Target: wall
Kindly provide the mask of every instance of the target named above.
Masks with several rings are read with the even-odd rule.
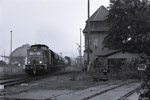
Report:
[[[115,54],[108,57],[108,59],[116,58],[114,59],[121,58],[126,58],[126,61],[129,62],[134,59],[138,57],[139,54],[126,52],[122,53],[124,52],[119,52]]]
[[[99,33],[93,32],[90,36],[90,42],[91,40],[90,44],[90,48],[92,51],[92,53],[90,53],[90,61],[93,62],[91,61],[95,60],[95,58],[103,52],[103,43],[104,37],[107,35],[103,33]],[[96,42],[97,42],[97,43],[96,44]],[[104,48],[104,50],[105,50],[105,49]]]

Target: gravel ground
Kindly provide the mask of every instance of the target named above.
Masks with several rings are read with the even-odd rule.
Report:
[[[8,66],[0,66],[0,74],[7,75],[13,75],[20,74],[24,74],[23,67],[22,66],[18,66],[12,65],[14,66],[10,65],[6,65]]]
[[[4,75],[4,68],[2,67],[0,67],[0,75]]]
[[[96,86],[109,83],[113,82],[114,80],[105,81],[93,82],[93,80],[90,74],[85,72],[79,71],[80,72],[76,72],[65,75],[51,77],[44,79],[36,81],[23,84],[18,85],[11,87],[9,87],[5,88],[5,94],[11,94],[16,92],[17,93],[22,91],[26,91],[39,89],[52,90],[66,90],[64,89],[71,90],[80,90],[95,86]],[[80,68],[72,67],[68,67],[63,71],[77,71],[79,70],[76,70]],[[117,80],[115,80],[118,82],[121,82]]]
[[[39,83],[33,84],[29,84],[29,88],[30,87],[33,87],[29,89],[25,91],[21,91],[19,94],[19,92],[15,94],[15,93],[7,95],[5,95],[6,100],[84,100],[84,98],[90,97],[96,94],[111,88],[118,86],[118,85],[122,83],[118,81],[108,81],[110,82],[106,82],[102,84],[102,83],[96,86],[90,87],[85,88],[87,89],[77,89],[76,91],[76,87],[74,91],[73,87],[71,90],[66,89],[68,88],[62,89],[61,87],[61,89],[57,87],[58,88],[52,89],[48,89],[52,87],[50,86],[44,86],[46,87],[48,88],[38,88],[39,85],[36,84],[38,84]],[[99,99],[99,96],[96,100],[111,100],[111,99],[107,99],[106,97],[114,98],[114,96],[115,94],[116,96],[119,92],[121,95],[119,96],[121,96],[125,93],[129,91],[126,91],[128,87],[124,87],[126,88],[121,89],[120,89],[117,94],[116,92],[118,91],[116,91],[113,93],[115,93],[113,96],[112,94],[113,92],[111,93],[108,94],[108,96],[106,95],[102,98],[104,99]],[[31,89],[36,85],[37,85],[36,87],[37,88]],[[15,90],[16,89],[20,89],[18,88],[14,88],[14,92]],[[26,86],[23,88],[27,88],[27,86]],[[92,99],[94,98],[91,99],[94,100],[95,100],[95,99],[96,98]],[[130,88],[132,89],[135,87]],[[115,100],[113,98],[112,100]],[[111,95],[112,97],[109,96]],[[69,84],[65,84],[67,85]],[[64,86],[66,87],[68,86]]]
[[[112,80],[111,80],[104,82],[103,81],[99,82],[94,82],[93,83],[92,78],[89,74],[81,72],[77,72],[73,73],[66,75],[57,76],[51,77],[37,81],[27,83],[14,86],[13,87],[9,87],[5,88],[5,94],[11,94],[17,92],[17,93],[22,91],[26,91],[39,89],[50,90],[67,90],[65,89],[70,90],[80,90],[95,86],[105,84],[112,82]]]
[[[129,97],[128,96],[128,100],[138,100],[138,98],[140,94],[139,93],[135,93]]]
[[[59,76],[55,76],[47,78],[40,80],[27,83],[21,84],[11,87],[9,87],[5,88],[4,93],[7,96],[17,95],[17,97],[19,93],[20,94],[19,96],[25,95],[25,93],[29,93],[29,94],[33,93],[34,94],[35,92],[38,93],[35,95],[38,95],[39,92],[36,92],[36,91],[43,91],[42,93],[51,93],[46,91],[51,91],[55,93],[56,91],[56,94],[60,95],[62,91],[64,93],[69,93],[73,91],[85,90],[91,87],[93,87],[105,85],[106,88],[108,84],[116,84],[124,82],[125,81],[117,80],[111,80],[105,81],[93,82],[93,80],[90,74],[85,72],[79,71],[79,69],[81,68],[71,67],[67,67],[64,71],[78,71],[78,72],[71,73],[69,74]],[[29,96],[32,97],[33,95]],[[41,93],[39,94],[43,95]],[[40,95],[39,98],[41,97]],[[60,91],[60,94],[59,93]]]
[[[131,83],[133,84],[126,85],[112,90],[105,93],[101,95],[99,95],[93,98],[89,99],[90,100],[100,100],[101,97],[101,100],[121,100],[119,98],[131,91],[140,86],[140,83]],[[135,100],[137,100],[136,98]]]

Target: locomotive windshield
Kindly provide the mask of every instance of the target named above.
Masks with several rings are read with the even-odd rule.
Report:
[[[27,63],[27,64],[31,64],[31,65],[35,63],[36,64],[42,64],[46,62],[47,61],[46,58],[46,52],[42,51],[41,52],[39,48],[38,51],[33,51],[35,50],[31,49],[29,51],[28,49]]]
[[[34,56],[38,55],[37,56],[41,55],[41,52],[29,52],[30,57],[31,56],[36,55]]]

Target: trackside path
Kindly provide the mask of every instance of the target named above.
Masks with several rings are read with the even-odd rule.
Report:
[[[130,83],[132,84],[125,85],[120,87],[107,92],[103,94],[97,96],[90,99],[87,100],[125,100],[119,97],[121,97],[133,90],[139,87],[140,85],[140,83]]]
[[[111,83],[94,87],[89,88],[87,89],[75,91],[69,90],[40,90],[24,92],[19,94],[13,95],[7,95],[4,97],[8,99],[5,100],[25,99],[26,100],[117,100],[117,99],[133,89],[138,88],[136,87],[140,86],[140,83],[132,83],[132,81],[128,82],[120,83]],[[111,99],[114,95],[115,97],[117,94],[118,96],[118,97]],[[118,95],[119,93],[121,95]],[[103,99],[100,99],[101,98]]]

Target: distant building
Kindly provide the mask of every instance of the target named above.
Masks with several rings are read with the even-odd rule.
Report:
[[[25,60],[27,56],[27,49],[31,48],[30,47],[30,45],[28,44],[24,45],[22,45],[22,46],[17,48],[11,53],[10,58],[10,63],[13,64],[19,64],[24,65],[25,64]]]
[[[127,51],[121,50],[110,50],[107,48],[103,48],[104,44],[103,43],[104,38],[107,36],[107,32],[109,29],[109,27],[108,22],[105,21],[106,17],[109,13],[109,11],[103,6],[101,6],[86,22],[86,24],[89,20],[90,22],[90,39],[89,37],[90,43],[89,45],[90,49],[90,59],[89,59],[91,63],[98,57],[103,59],[104,57],[109,65],[110,60],[111,61],[114,61],[114,59],[118,60],[121,61],[119,60],[126,61],[132,61],[130,60],[134,59],[138,57],[138,54]],[[88,41],[87,37],[88,33],[88,26],[87,23],[83,31],[85,38],[85,42],[84,59],[86,63],[87,59],[87,55],[88,51],[87,49],[88,45]]]
[[[83,56],[80,57],[79,55],[76,59],[77,63],[76,61],[77,65],[82,65],[83,63],[83,59],[82,61],[83,57]]]

